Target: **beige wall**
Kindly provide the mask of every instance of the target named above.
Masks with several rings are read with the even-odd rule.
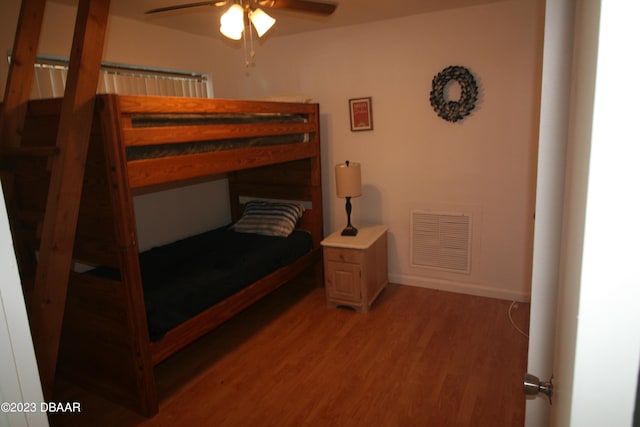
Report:
[[[327,234],[345,224],[344,201],[335,198],[332,166],[347,159],[362,162],[364,195],[354,201],[354,223],[385,223],[390,227],[389,269],[392,282],[507,298],[526,299],[529,294],[536,150],[541,60],[542,3],[535,0],[520,0],[441,12],[268,40],[256,48],[256,66],[230,96],[246,97],[298,93],[310,95],[321,104],[324,151],[323,164]],[[417,268],[410,265],[410,216],[412,208],[450,212],[469,211],[473,216],[472,268],[470,275]],[[478,105],[470,117],[455,124],[441,120],[432,109],[428,99],[432,77],[448,65],[467,66],[476,77],[480,93]],[[374,130],[369,132],[350,132],[348,111],[348,98],[372,96]]]
[[[322,117],[325,229],[326,234],[345,225],[344,201],[334,197],[332,165],[347,159],[362,162],[364,195],[354,201],[354,223],[386,223],[389,227],[389,273],[393,282],[510,299],[527,299],[529,294],[539,90],[542,8],[539,0],[513,0],[465,9],[460,9],[279,38],[269,38],[256,44],[255,67],[244,69],[242,51],[220,42],[117,18],[111,20],[105,52],[105,60],[212,72],[215,96],[245,98],[301,93],[312,96],[320,105]],[[468,275],[412,267],[409,262],[410,238],[410,210],[469,211],[473,216],[472,270]],[[226,218],[225,186],[217,182],[214,187],[186,192],[207,195],[194,198],[181,192],[144,196],[136,201],[143,246],[166,240],[177,233],[189,234],[207,223],[222,223]],[[427,100],[433,76],[450,64],[468,67],[476,77],[480,92],[479,103],[471,116],[455,125],[438,118]],[[62,55],[58,47],[70,43],[73,10],[49,3],[47,32],[52,37],[44,43],[42,53]],[[348,98],[373,96],[374,131],[351,133],[348,119]],[[182,231],[180,206],[198,204],[205,199],[212,207],[186,221],[192,228]],[[17,0],[11,0],[0,7],[9,10]],[[3,30],[2,46],[11,47]]]

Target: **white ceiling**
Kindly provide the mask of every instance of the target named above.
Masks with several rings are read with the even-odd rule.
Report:
[[[419,14],[441,10],[473,6],[505,0],[404,0],[400,1],[390,0],[335,0],[327,1],[338,5],[334,14],[329,17],[320,17],[303,13],[271,9],[264,10],[277,19],[277,23],[265,37],[273,37],[355,24]],[[221,37],[219,33],[219,18],[225,7],[206,6],[148,15],[143,12],[151,9],[180,4],[194,3],[200,0],[111,0],[111,14],[141,21],[150,24],[163,26],[199,35],[214,37]],[[50,0],[54,2],[76,6],[79,0]]]

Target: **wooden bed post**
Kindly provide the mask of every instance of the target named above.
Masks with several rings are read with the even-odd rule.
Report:
[[[52,399],[60,338],[70,271],[87,154],[109,9],[110,0],[80,0],[78,8],[70,60],[69,70],[56,141],[57,155],[53,156],[50,182],[33,289],[26,297],[32,335],[45,399]],[[15,44],[17,50],[14,54],[17,61],[12,61],[7,90],[9,105],[3,107],[8,115],[3,114],[2,131],[3,143],[12,148],[19,148],[19,138],[33,75],[33,66],[46,0],[24,0],[22,7]]]
[[[63,317],[74,243],[95,101],[109,10],[109,0],[80,0],[78,7],[76,23],[70,59],[70,63],[56,143],[60,153],[53,163],[42,234],[39,259],[36,273],[33,297],[31,301],[32,332],[45,397],[52,397]]]
[[[1,107],[0,118],[0,154],[19,147],[21,141],[20,137],[24,124],[33,79],[35,58],[41,30],[46,0],[24,0],[22,3],[14,41],[10,67],[5,89],[4,101]],[[12,212],[16,212],[12,175],[3,170],[1,172],[2,185],[10,222],[13,228],[14,222]],[[21,273],[34,273],[29,268],[29,255],[24,243],[14,237],[14,246],[19,267]]]
[[[37,48],[40,36],[46,0],[23,0],[21,7],[12,54],[0,120],[0,140],[1,148],[18,147],[20,143],[20,134],[23,127],[26,113],[26,108],[32,85]]]

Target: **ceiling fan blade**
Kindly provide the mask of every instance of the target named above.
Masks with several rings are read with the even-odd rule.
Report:
[[[264,1],[257,1],[262,6],[277,9],[284,9],[293,11],[309,13],[321,15],[331,15],[335,10],[337,6],[336,4],[315,2],[303,0],[268,0]]]
[[[212,6],[210,5],[220,6],[224,5],[227,1],[214,0],[212,1],[207,1],[177,5],[170,6],[153,9],[146,11],[145,14],[151,14],[170,11],[188,8],[198,7],[205,6]]]

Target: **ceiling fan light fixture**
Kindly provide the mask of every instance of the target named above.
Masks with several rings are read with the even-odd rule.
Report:
[[[227,37],[234,40],[238,40],[242,37],[242,33],[244,30],[244,12],[242,7],[238,4],[234,4],[220,17],[220,32]]]
[[[248,15],[259,37],[261,37],[275,24],[276,20],[261,9],[257,7],[257,9],[249,11]]]
[[[242,37],[243,29],[237,30],[238,29],[228,27],[221,25],[220,28],[220,32],[226,37],[233,40],[240,40]]]
[[[220,30],[221,34],[222,34],[226,37],[233,40],[240,40],[242,37],[242,30],[238,31],[229,28],[221,25]]]

